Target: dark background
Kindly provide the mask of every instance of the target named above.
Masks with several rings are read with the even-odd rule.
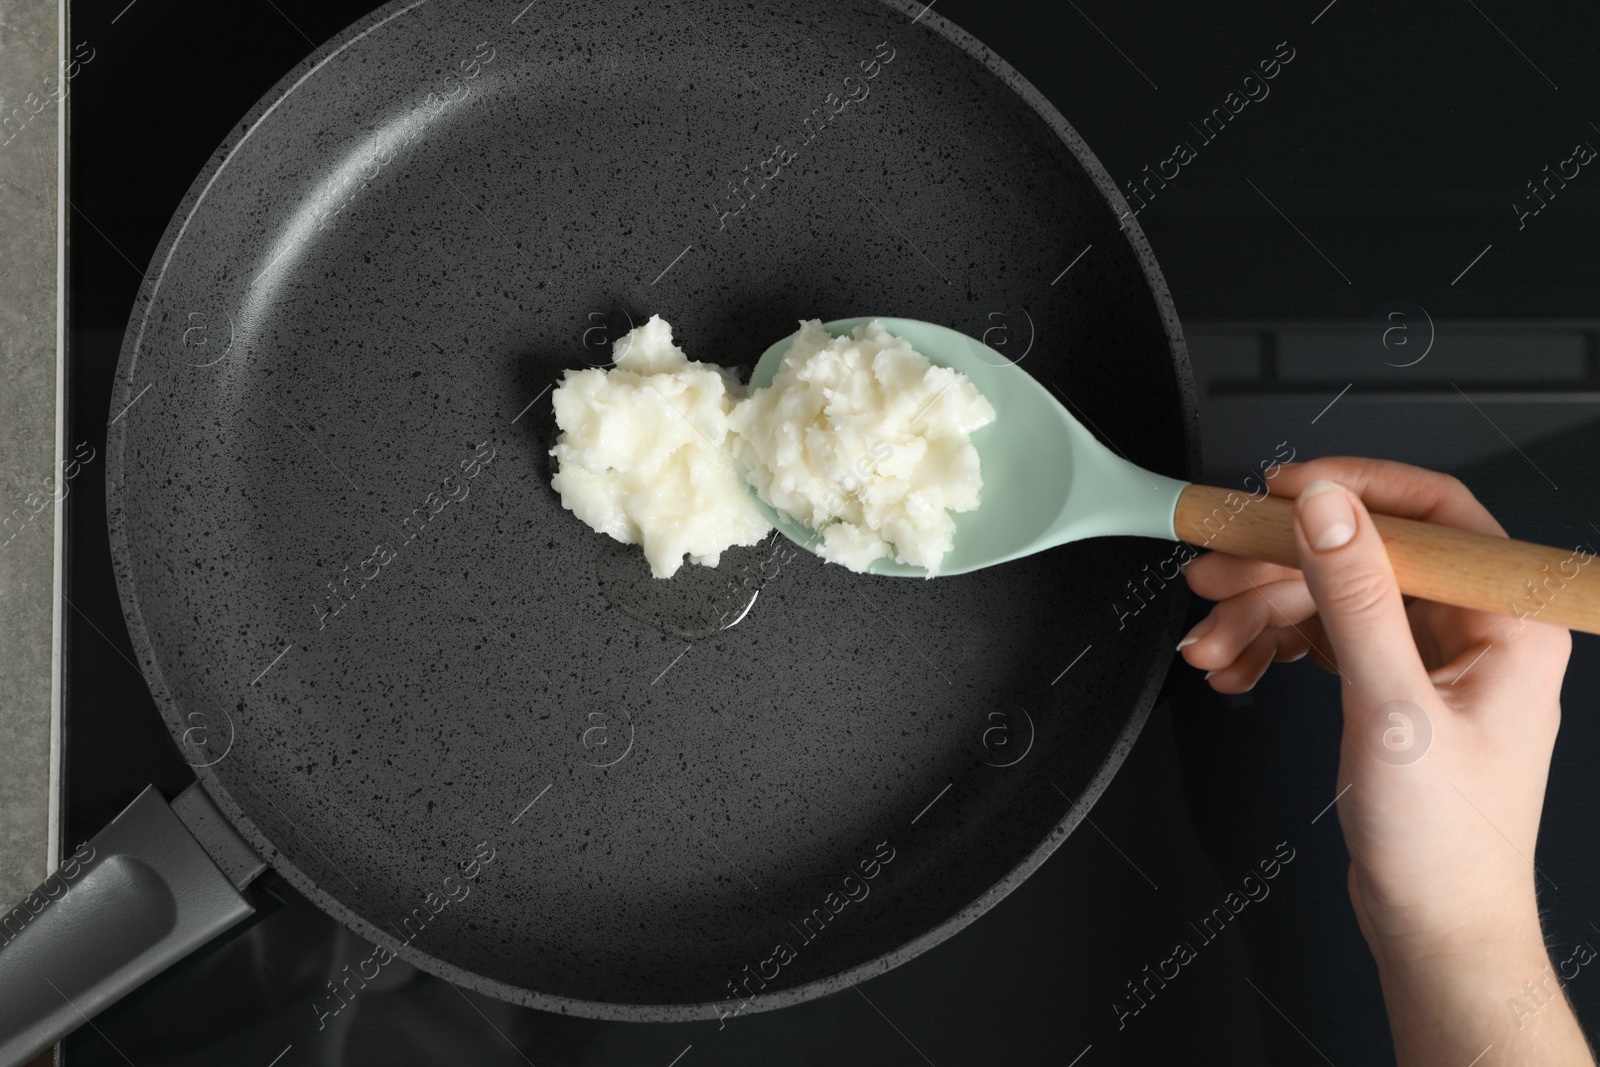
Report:
[[[996,50],[1062,110],[1121,184],[1189,140],[1200,153],[1140,214],[1190,334],[1201,398],[1208,479],[1229,485],[1287,441],[1300,457],[1337,452],[1382,455],[1450,470],[1466,479],[1517,537],[1566,545],[1600,542],[1600,483],[1593,470],[1600,407],[1600,316],[1593,311],[1600,177],[1586,169],[1521,229],[1511,204],[1581,139],[1600,146],[1600,9],[1593,4],[1420,0],[1397,11],[1370,1],[1133,4],[939,0],[933,8]],[[1087,825],[1006,901],[947,943],[854,992],[729,1024],[631,1025],[564,1019],[464,994],[396,962],[393,990],[370,994],[319,1034],[310,1004],[328,977],[369,950],[274,879],[259,887],[265,917],[110,1009],[66,1044],[69,1064],[357,1064],[658,1064],[825,1064],[1154,1063],[1392,1063],[1376,975],[1344,897],[1345,854],[1333,814],[1311,822],[1333,797],[1339,726],[1335,687],[1309,663],[1277,668],[1252,695],[1218,699],[1178,662],[1161,705]],[[140,274],[191,180],[238,118],[284,73],[373,4],[251,0],[223,8],[191,0],[74,2],[70,38],[95,50],[70,90],[72,438],[102,451],[111,377]],[[91,464],[70,500],[67,847],[98,830],[148,781],[172,796],[190,781],[133,666],[111,578],[99,464]],[[1592,846],[1600,645],[1578,636],[1539,853],[1547,934],[1557,961],[1584,940],[1600,941],[1600,863]],[[1295,855],[1271,889],[1120,1031],[1111,1003],[1201,917],[1282,841]],[[1296,52],[1270,89],[1206,146],[1190,130],[1283,41]],[[1568,987],[1586,1026],[1600,1025],[1600,978],[1583,971]]]

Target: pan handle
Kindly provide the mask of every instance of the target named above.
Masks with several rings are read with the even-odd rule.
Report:
[[[218,834],[216,824],[227,825],[196,783],[170,807],[153,787],[148,787],[102,831],[67,858],[42,885],[0,919],[0,1065],[22,1064],[181,958],[253,913],[253,907],[238,889],[264,866],[234,837]]]
[[[1600,633],[1600,592],[1591,576],[1588,583],[1577,582],[1582,567],[1596,557],[1584,550],[1571,551],[1375,513],[1372,519],[1384,543],[1402,593],[1455,606],[1555,624],[1588,633]],[[1173,525],[1179,540],[1229,554],[1298,568],[1299,564],[1293,531],[1293,503],[1278,497],[1257,498],[1220,488],[1191,484],[1180,496]]]

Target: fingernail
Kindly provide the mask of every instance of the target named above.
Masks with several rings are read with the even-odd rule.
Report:
[[[1215,624],[1216,620],[1215,615],[1209,615],[1199,623],[1180,641],[1176,647],[1180,651],[1184,648],[1195,643],[1205,636]]]
[[[1356,531],[1356,518],[1348,496],[1343,487],[1332,481],[1322,480],[1309,485],[1300,495],[1297,507],[1302,528],[1311,547],[1318,551],[1328,551],[1342,547],[1352,539]]]
[[[1209,681],[1219,670],[1212,670],[1205,673],[1203,680]]]

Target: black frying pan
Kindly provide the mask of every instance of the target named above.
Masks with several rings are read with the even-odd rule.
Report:
[[[1107,175],[1059,114],[1001,60],[919,3],[837,0],[785,5],[436,1],[387,5],[316,51],[249,114],[196,181],[161,242],[129,324],[109,420],[110,531],[127,622],[150,687],[200,780],[174,807],[142,797],[0,953],[6,1000],[76,1026],[60,999],[91,1011],[249,911],[238,891],[266,863],[365,939],[445,979],[522,1005],[605,1018],[676,1021],[793,1004],[877,974],[942,941],[1000,900],[1072,831],[1134,742],[1171,654],[1182,597],[1143,611],[1165,552],[1138,540],[1088,541],[979,573],[928,582],[854,575],[775,541],[657,583],[634,550],[595,535],[561,507],[548,482],[549,388],[564,368],[605,363],[609,341],[653,311],[668,317],[690,357],[746,367],[799,319],[875,312],[937,322],[976,334],[1064,393],[1130,459],[1178,477],[1196,474],[1196,410],[1178,323],[1154,260]],[[122,930],[117,951],[51,946],[53,914],[73,913]]]

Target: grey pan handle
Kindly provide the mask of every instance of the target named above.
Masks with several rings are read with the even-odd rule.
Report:
[[[238,890],[265,867],[244,845],[196,783],[170,806],[153,787],[148,787],[100,833],[70,856],[41,886],[0,919],[0,1065],[23,1064],[112,1003],[252,913],[254,908]]]

